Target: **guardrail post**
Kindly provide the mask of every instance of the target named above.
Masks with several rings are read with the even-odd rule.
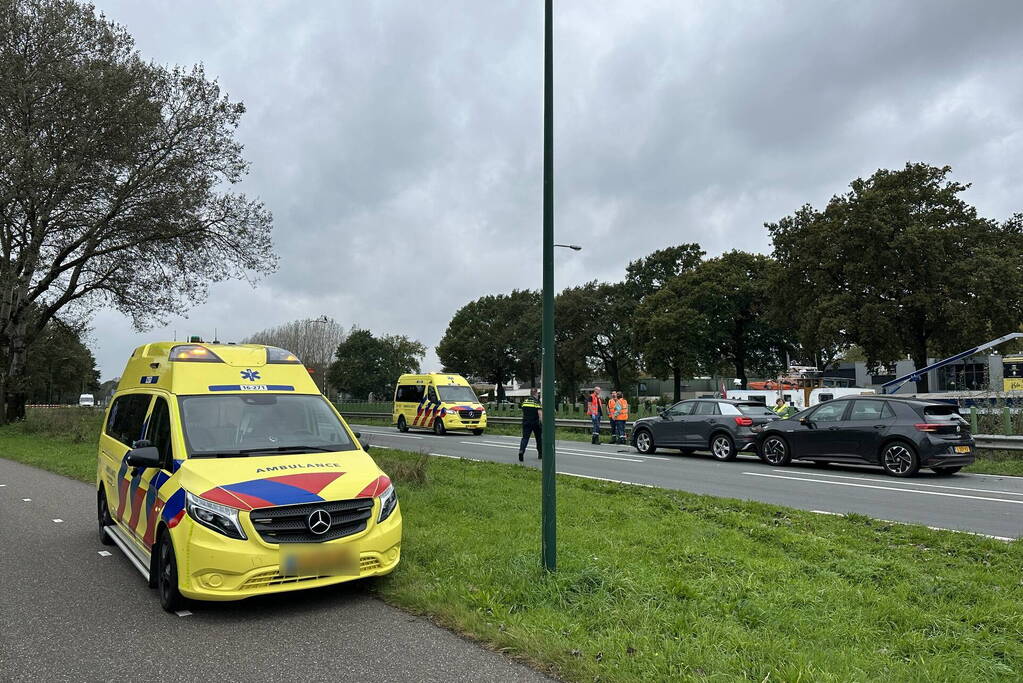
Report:
[[[1003,408],[1003,435],[1012,435],[1011,415],[1010,410],[1008,406]]]
[[[978,433],[978,425],[977,410],[975,406],[971,406],[970,411],[970,423],[971,433],[975,434]]]

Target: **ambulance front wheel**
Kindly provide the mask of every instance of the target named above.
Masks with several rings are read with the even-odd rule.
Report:
[[[397,425],[397,429],[401,432],[407,432],[409,428],[405,419],[406,418],[402,415],[398,417]]]
[[[165,531],[161,534],[158,546],[156,568],[157,576],[156,583],[161,605],[164,610],[172,613],[178,611],[183,606],[185,601],[178,588],[178,572],[175,553],[169,532]]]
[[[438,418],[434,421],[433,430],[436,435],[443,435],[446,433],[446,429],[443,423],[442,419]]]
[[[100,542],[104,545],[113,545],[114,541],[106,532],[106,527],[112,526],[114,523],[110,514],[105,489],[101,486],[98,492],[98,521]]]

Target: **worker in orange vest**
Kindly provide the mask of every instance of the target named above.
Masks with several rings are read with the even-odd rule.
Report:
[[[626,425],[629,418],[629,405],[622,392],[618,392],[618,396],[616,404],[616,408],[617,412],[615,426],[617,429],[616,434],[618,444],[626,444]]]
[[[596,386],[592,391],[587,403],[587,415],[590,416],[592,424],[592,444],[599,444],[600,423],[603,407],[600,397],[600,387]]]
[[[611,440],[612,444],[617,443],[618,397],[618,392],[612,390],[607,405],[607,412],[610,424]]]

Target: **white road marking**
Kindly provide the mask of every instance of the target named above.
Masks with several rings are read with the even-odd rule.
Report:
[[[446,454],[434,453],[430,453],[427,455],[438,457],[450,458],[457,459],[462,459],[458,456],[457,456]]]
[[[415,439],[421,439],[425,437],[421,436],[417,436],[401,434],[396,434],[376,432],[366,431],[363,430],[359,433],[366,434],[380,435],[382,436],[398,438]]]
[[[569,455],[574,455],[580,457],[586,457],[624,461],[633,462],[645,462],[641,459],[637,458],[612,456],[592,454],[580,452],[571,451],[564,449],[557,449],[557,453]],[[518,450],[517,446],[485,442],[459,442],[470,445],[479,445]]]
[[[110,557],[111,553],[108,551],[98,551],[98,555],[102,557]]]
[[[6,484],[0,484],[0,487],[6,487]]]
[[[650,488],[654,488],[653,485],[626,481],[588,475],[579,474],[561,471],[556,473],[563,475],[589,479],[622,484],[638,486]]]
[[[51,520],[55,523],[63,523],[64,520],[63,520],[59,518]]]
[[[1000,541],[1011,542],[1015,540],[1014,538],[994,535],[964,530],[924,525],[922,525],[931,530],[954,532],[955,533],[962,533],[989,538]],[[819,510],[811,510],[812,513],[834,516],[845,517],[845,513],[841,513]],[[888,523],[904,525],[919,525],[916,523],[892,520],[878,519],[877,521]]]
[[[907,481],[866,477],[859,477],[819,473],[799,472],[794,471],[790,474],[797,474],[809,476],[817,476],[830,478],[855,480],[914,486],[943,489],[970,491],[982,493],[989,493],[1019,496],[1023,496],[1023,491],[1009,491],[981,489],[966,487],[929,484],[916,481]]]
[[[30,498],[23,498],[22,501],[25,502],[30,502],[33,500]]]
[[[191,616],[192,612],[188,610],[180,610],[175,612],[176,615],[180,617],[184,617]]]
[[[795,476],[789,476],[747,472],[742,473],[747,475],[812,483],[819,483],[840,486],[846,486],[872,489],[895,492],[905,492],[926,495],[931,495],[1009,504],[1018,504],[1023,505],[1023,500],[1014,500],[957,494],[934,491],[926,491],[915,489],[859,484],[848,482],[840,482],[821,479],[812,479]]]

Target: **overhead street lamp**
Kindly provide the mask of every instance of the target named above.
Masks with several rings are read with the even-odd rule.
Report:
[[[579,251],[583,248],[581,246],[572,244],[554,244],[553,247],[560,247],[567,248],[571,249],[575,251]]]

